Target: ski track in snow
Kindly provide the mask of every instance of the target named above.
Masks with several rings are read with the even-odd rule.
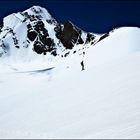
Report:
[[[17,73],[42,73],[50,71],[54,69],[54,67],[49,68],[41,69],[29,71],[24,71],[14,72]]]

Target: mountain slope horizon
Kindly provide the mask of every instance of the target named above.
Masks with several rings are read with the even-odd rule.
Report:
[[[85,138],[98,139],[136,139],[140,138],[140,82],[140,29],[136,27],[126,27],[114,29],[107,33],[100,35],[92,33],[87,33],[76,26],[69,21],[63,24],[58,23],[47,11],[37,6],[36,6],[22,12],[10,15],[4,19],[4,25],[1,30],[0,37],[1,46],[0,47],[0,110],[0,138],[16,138],[20,139],[27,138],[36,138],[65,139],[69,138],[74,139],[76,138],[81,139]],[[49,40],[53,39],[53,43]]]
[[[103,39],[107,37],[108,37],[109,33],[101,34],[100,35],[92,33],[86,32],[79,28],[70,21],[66,21],[64,24],[58,23],[56,19],[55,20],[46,9],[39,6],[34,6],[22,12],[14,13],[4,18],[3,23],[1,26],[0,41],[0,56],[4,55],[8,56],[12,55],[13,58],[15,54],[15,52],[19,54],[21,50],[22,57],[25,54],[30,54],[31,56],[40,57],[39,55],[49,55],[56,56],[58,55],[63,57],[67,56],[68,52],[63,55],[60,54],[65,51],[73,49],[74,46],[81,44],[86,45],[84,44],[89,44],[94,45]],[[114,29],[110,31],[111,33]],[[29,59],[30,61],[30,56]]]

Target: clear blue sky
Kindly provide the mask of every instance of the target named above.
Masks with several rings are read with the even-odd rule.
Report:
[[[124,26],[135,26],[139,27],[140,25],[140,1],[138,0],[1,0],[0,3],[0,17],[2,21],[3,17],[11,13],[25,10],[34,5],[38,5],[46,8],[52,15],[56,20],[62,23],[67,20],[70,20],[79,27],[86,31],[97,32],[99,33],[108,31],[115,27]]]

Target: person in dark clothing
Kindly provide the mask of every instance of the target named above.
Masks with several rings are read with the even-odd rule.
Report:
[[[85,70],[84,65],[84,61],[81,62],[82,70]]]

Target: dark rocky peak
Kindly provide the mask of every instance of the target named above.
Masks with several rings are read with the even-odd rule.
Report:
[[[54,29],[56,33],[56,36],[59,40],[60,38],[61,43],[63,44],[66,49],[71,49],[73,48],[75,44],[83,44],[84,42],[81,37],[82,30],[81,30],[69,21],[66,21],[63,25],[63,26],[59,24],[57,25],[55,29]]]

